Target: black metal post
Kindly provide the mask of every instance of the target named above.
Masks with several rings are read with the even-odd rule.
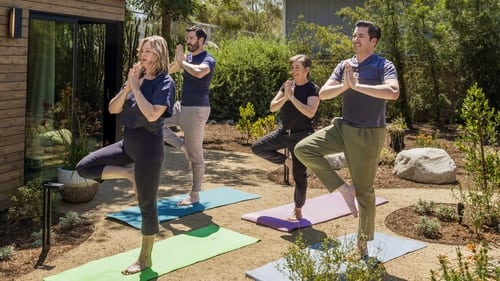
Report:
[[[43,183],[42,194],[43,192],[42,205],[43,218],[42,227],[42,251],[38,260],[35,266],[35,268],[42,265],[50,249],[50,243],[51,221],[51,191],[57,191],[63,188],[65,184],[58,183],[54,183],[50,182],[48,183]]]

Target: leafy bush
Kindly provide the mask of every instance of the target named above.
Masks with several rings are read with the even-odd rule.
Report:
[[[456,209],[450,206],[439,206],[435,211],[435,213],[437,217],[440,221],[446,222],[450,222],[457,221],[458,217],[458,215]]]
[[[432,201],[427,201],[420,199],[417,202],[414,207],[415,208],[415,212],[420,215],[431,215],[434,213],[434,209],[435,203]]]
[[[30,237],[32,241],[32,245],[35,247],[38,247],[42,245],[42,230],[37,231],[39,232],[35,232],[31,233]]]
[[[246,143],[248,143],[251,137],[252,122],[252,118],[255,116],[255,112],[253,104],[250,102],[248,102],[245,107],[241,106],[239,108],[239,115],[240,117],[236,126],[242,135],[243,139],[244,137],[246,141]]]
[[[302,233],[299,233],[297,239],[288,249],[284,254],[285,263],[277,268],[279,271],[288,276],[289,280],[296,281],[309,280],[313,281],[368,280],[382,280],[385,270],[381,263],[374,263],[375,259],[364,260],[360,257],[358,252],[352,250],[356,241],[348,241],[343,246],[340,241],[327,238],[322,242],[317,255],[312,253],[310,247],[306,246],[302,239]]]
[[[259,118],[252,124],[251,131],[251,135],[253,138],[257,139],[271,132],[277,128],[276,120],[274,115],[269,115],[263,118]]]
[[[416,228],[419,234],[422,234],[424,237],[432,239],[439,238],[440,236],[440,223],[438,219],[434,218],[428,218],[424,216],[422,216],[419,223],[415,225]]]
[[[476,233],[483,225],[496,226],[500,221],[500,168],[500,154],[498,129],[500,125],[500,112],[489,106],[489,104],[481,88],[474,84],[468,91],[462,107],[461,115],[466,124],[459,126],[460,135],[456,142],[459,148],[465,154],[464,168],[470,181],[459,184],[459,196],[462,202],[469,208]]]
[[[7,260],[11,259],[13,255],[14,250],[14,246],[12,245],[7,245],[9,246],[0,247],[0,261]]]
[[[42,214],[42,184],[40,180],[35,180],[29,182],[22,186],[14,190],[10,200],[16,205],[8,209],[7,216],[8,219],[14,221],[20,221],[24,219],[30,219],[36,222],[41,222]]]
[[[381,151],[380,157],[379,164],[386,165],[393,165],[395,161],[396,157],[396,153],[395,152],[390,150],[385,147],[383,147]]]
[[[82,220],[76,212],[70,211],[72,212],[65,213],[67,214],[63,217],[60,217],[59,222],[60,226],[62,230],[66,230],[71,229],[78,226],[82,223]]]
[[[483,241],[480,245],[479,251],[474,244],[467,245],[467,249],[471,251],[472,255],[465,257],[460,247],[458,247],[456,251],[457,255],[457,266],[452,266],[450,261],[447,256],[442,255],[438,256],[438,259],[441,267],[439,272],[431,270],[431,281],[487,281],[500,280],[500,266],[495,261],[491,261],[488,255],[488,247],[487,243]]]
[[[224,40],[218,44],[221,50],[212,52],[217,62],[217,68],[212,81],[210,98],[212,106],[211,118],[218,120],[236,120],[238,116],[237,107],[245,105],[249,102],[254,105],[256,116],[260,118],[269,114],[269,103],[283,83],[289,76],[289,66],[288,61],[291,55],[288,47],[282,41],[256,37],[239,36],[236,40]]]

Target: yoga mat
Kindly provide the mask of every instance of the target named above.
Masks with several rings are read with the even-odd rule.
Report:
[[[306,202],[302,209],[303,219],[296,221],[288,221],[287,219],[292,213],[295,207],[294,203],[256,212],[244,214],[241,217],[242,219],[254,222],[258,224],[270,227],[281,231],[285,231],[289,232],[295,229],[307,227],[319,223],[331,220],[342,216],[351,215],[350,211],[342,196],[339,192],[333,192],[306,200]],[[376,205],[380,205],[389,202],[385,198],[376,197]]]
[[[165,198],[160,198],[158,201],[158,217],[160,223],[177,218],[209,209],[243,201],[255,199],[261,196],[249,193],[248,193],[227,187],[221,187],[200,192],[200,202],[189,206],[177,206],[177,202],[185,198],[186,194],[178,195]],[[135,206],[118,212],[108,214],[106,218],[120,221],[140,230],[142,220],[140,210],[138,206]]]
[[[376,256],[378,260],[384,263],[406,254],[426,247],[425,243],[415,240],[385,234],[376,232],[373,240],[368,242],[368,246],[369,256]],[[251,278],[258,281],[289,281],[290,272],[285,269],[286,262],[284,258],[281,259],[271,262],[263,266],[246,272],[246,275]],[[353,233],[337,238],[341,244],[341,248],[343,252],[351,251],[356,245],[357,236],[354,232]],[[311,245],[310,256],[316,259],[316,261],[320,260],[319,256],[321,243]],[[344,271],[346,267],[344,264],[340,266],[339,275]],[[282,268],[283,273],[277,269]]]
[[[177,235],[155,243],[153,250],[153,267],[140,273],[126,276],[121,274],[121,271],[136,260],[140,251],[140,247],[135,249],[109,257],[93,261],[78,267],[44,278],[44,281],[89,281],[132,280],[149,280],[181,268],[242,247],[258,242],[259,239],[248,236],[212,224],[205,227],[188,232],[184,234]]]

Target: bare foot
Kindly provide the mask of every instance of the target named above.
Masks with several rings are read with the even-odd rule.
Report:
[[[124,270],[121,273],[124,275],[130,275],[138,273],[142,271],[151,267],[152,265],[152,263],[151,262],[147,262],[142,265],[141,264],[139,261],[136,261],[136,262],[130,265]]]
[[[294,212],[291,216],[286,219],[289,221],[298,221],[302,219],[303,218],[301,210],[301,208],[296,208],[295,207]]]
[[[191,166],[191,162],[186,149],[185,146],[186,145],[182,145],[180,148],[181,151],[183,152],[187,162],[188,162],[188,167],[190,170]]]
[[[192,192],[194,191],[190,192],[189,196],[184,199],[180,201],[178,201],[177,205],[180,206],[185,206],[192,205],[199,202],[199,192]]]
[[[355,204],[355,198],[356,194],[355,187],[346,183],[343,184],[343,185],[338,188],[338,190],[343,197],[352,214],[355,218],[358,217],[358,211]]]

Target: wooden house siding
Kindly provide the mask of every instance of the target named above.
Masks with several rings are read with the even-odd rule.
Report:
[[[349,7],[364,6],[364,0],[345,0],[341,1],[331,0],[284,0],[283,19],[283,27],[284,35],[286,36],[290,35],[293,30],[294,24],[300,16],[303,16],[305,22],[313,23],[324,26],[333,25],[338,25],[343,27],[344,32],[348,33],[352,32],[352,27],[350,26],[335,14],[343,7]]]
[[[30,12],[35,12],[71,16],[108,21],[123,22],[125,17],[125,0],[86,0],[82,1],[66,0],[43,0],[34,1],[12,0],[0,0],[0,202],[7,200],[7,191],[23,183],[24,167],[24,155],[26,102],[29,19]],[[21,38],[9,38],[9,14],[12,8],[22,9],[22,31]],[[0,203],[0,210],[4,206]]]

